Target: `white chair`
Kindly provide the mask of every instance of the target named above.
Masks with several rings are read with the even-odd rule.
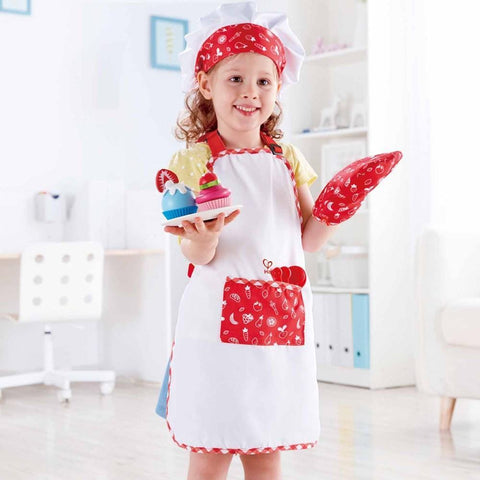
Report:
[[[421,236],[417,252],[417,314],[418,338],[416,362],[417,386],[419,390],[440,397],[440,430],[449,430],[457,398],[480,398],[480,234],[461,233],[430,227],[425,230]]]
[[[60,388],[58,395],[59,401],[68,401],[71,397],[70,382],[84,381],[89,382],[101,382],[100,389],[102,394],[108,394],[113,391],[116,374],[112,371],[84,370],[56,370],[54,364],[52,331],[49,323],[65,321],[77,321],[101,318],[102,307],[104,251],[102,245],[94,242],[69,242],[53,243],[30,244],[21,255],[19,314],[2,315],[21,322],[44,322],[44,370],[0,377],[0,398],[2,389],[17,386],[40,384],[53,385]]]

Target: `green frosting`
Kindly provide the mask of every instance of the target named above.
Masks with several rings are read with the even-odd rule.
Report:
[[[219,182],[218,180],[214,180],[214,181],[204,184],[200,186],[200,190],[205,190],[203,189],[209,188],[215,186],[219,184]]]

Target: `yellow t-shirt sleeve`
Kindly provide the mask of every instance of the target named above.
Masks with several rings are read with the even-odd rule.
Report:
[[[168,168],[177,174],[179,181],[183,181],[184,184],[196,192],[199,190],[199,179],[207,170],[206,164],[211,156],[209,146],[203,143],[198,143],[189,148],[180,150],[174,154],[170,161]]]
[[[310,186],[318,177],[318,176],[312,167],[305,158],[300,150],[291,144],[286,143],[281,145],[285,157],[289,162],[294,172],[297,186],[300,186],[306,183]]]

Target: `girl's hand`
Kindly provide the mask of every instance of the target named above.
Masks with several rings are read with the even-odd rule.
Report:
[[[182,240],[181,245],[182,251],[190,262],[199,265],[203,265],[209,263],[215,255],[216,249],[221,232],[224,227],[230,223],[239,215],[240,211],[236,210],[227,217],[223,213],[219,215],[217,219],[205,222],[199,217],[195,218],[194,222],[182,221],[182,227],[170,226],[165,227],[164,231],[171,234],[181,237]]]

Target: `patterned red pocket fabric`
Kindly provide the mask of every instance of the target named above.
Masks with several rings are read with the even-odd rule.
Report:
[[[227,277],[224,287],[220,338],[223,343],[257,345],[262,346],[279,345],[304,346],[305,310],[300,286],[282,282],[244,279]]]

